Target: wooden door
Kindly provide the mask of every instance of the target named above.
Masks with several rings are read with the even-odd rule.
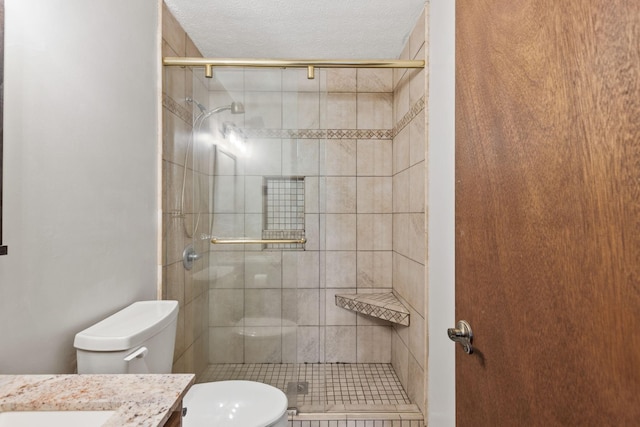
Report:
[[[473,328],[475,353],[467,356],[456,344],[457,426],[640,426],[640,0],[456,0],[456,318],[467,320]]]

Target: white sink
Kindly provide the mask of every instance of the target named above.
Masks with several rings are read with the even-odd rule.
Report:
[[[39,427],[43,426],[54,427],[87,427],[102,426],[115,411],[13,411],[9,412],[0,412],[0,427]]]

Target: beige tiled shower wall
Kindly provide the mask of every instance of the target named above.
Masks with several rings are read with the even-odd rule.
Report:
[[[394,70],[394,129],[393,150],[393,292],[410,311],[410,327],[395,326],[392,336],[392,364],[411,400],[418,405],[424,415],[426,406],[426,281],[425,276],[426,254],[425,176],[426,118],[425,114],[426,82],[425,69]],[[418,20],[400,59],[425,59],[425,21],[427,8]]]
[[[390,363],[391,359],[391,346],[392,328],[388,322],[348,311],[335,305],[335,293],[361,293],[391,291],[392,243],[392,147],[391,134],[393,106],[393,71],[383,69],[328,69],[327,74],[327,111],[325,124],[330,133],[326,143],[326,163],[324,183],[324,204],[321,233],[325,231],[325,262],[322,266],[325,297],[325,333],[324,362]]]
[[[318,200],[320,165],[320,140],[316,134],[319,125],[320,107],[319,91],[321,78],[309,81],[296,70],[265,69],[251,70],[215,70],[210,95],[210,104],[215,107],[228,105],[232,102],[243,102],[246,113],[233,115],[227,110],[212,116],[209,125],[218,146],[215,172],[213,210],[214,214],[212,234],[222,237],[261,237],[263,226],[263,177],[305,176],[305,217],[307,242],[304,251],[264,250],[261,245],[212,245],[211,266],[214,276],[210,286],[209,330],[210,340],[209,363],[283,363],[301,361],[319,361],[320,319],[320,306],[325,301],[321,298],[320,279],[319,207]],[[226,124],[233,123],[247,135],[248,156],[233,152],[219,132]],[[298,138],[291,138],[286,130],[302,130],[313,130]]]
[[[319,71],[315,80],[306,80],[306,70],[268,70],[231,72],[217,71],[218,79],[225,82],[224,88],[213,88],[211,105],[224,105],[234,101],[243,101],[246,111],[243,116],[219,115],[218,122],[231,120],[245,130],[251,157],[232,161],[222,154],[218,157],[214,207],[214,233],[230,236],[260,236],[263,211],[261,186],[264,176],[305,176],[305,230],[308,241],[304,251],[262,251],[260,247],[213,247],[211,265],[218,275],[210,289],[210,363],[342,362],[390,363],[392,328],[388,322],[366,317],[335,306],[335,293],[390,291],[392,276],[392,160],[393,70],[332,69]],[[300,137],[289,137],[290,132]]]
[[[201,233],[206,232],[209,221],[209,185],[211,170],[211,149],[198,141],[190,139],[193,120],[193,109],[187,98],[198,98],[199,93],[206,101],[207,93],[205,83],[198,80],[194,84],[191,69],[176,67],[163,67],[163,148],[162,171],[163,188],[162,197],[162,227],[163,299],[178,300],[179,310],[173,371],[177,373],[188,372],[200,373],[207,367],[208,335],[208,241],[197,238]],[[162,34],[162,56],[201,56],[198,50],[163,3]],[[193,244],[198,253],[203,254],[203,258],[195,262],[192,270],[185,270],[182,261],[183,250],[187,244]]]

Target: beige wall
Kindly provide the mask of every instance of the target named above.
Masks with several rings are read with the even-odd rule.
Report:
[[[194,117],[193,106],[186,98],[193,98],[205,103],[207,98],[198,95],[206,92],[203,80],[193,81],[193,74],[190,69],[178,67],[164,67],[163,82],[163,96],[162,205],[162,299],[173,299],[179,302],[178,326],[174,356],[174,372],[193,372],[199,375],[207,366],[208,335],[206,329],[208,321],[208,241],[201,239],[199,234],[207,232],[209,220],[209,202],[206,196],[209,192],[209,176],[211,172],[211,149],[197,139],[190,139]],[[201,56],[198,50],[163,3],[162,18],[162,56]],[[192,244],[202,258],[194,263],[191,271],[183,268],[182,253],[187,244]],[[196,192],[202,196],[193,197]],[[184,202],[182,196],[184,184]]]
[[[426,240],[425,189],[425,156],[426,124],[425,113],[426,85],[425,69],[396,70],[394,76],[394,112],[393,169],[393,291],[410,311],[410,327],[395,326],[392,340],[392,364],[411,400],[417,404],[425,415],[426,383],[426,288],[425,273],[426,257],[425,244]],[[406,46],[401,55],[401,59],[425,59],[425,13],[417,22]]]

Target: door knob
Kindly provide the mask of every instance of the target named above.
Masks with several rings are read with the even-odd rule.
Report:
[[[468,354],[473,354],[473,349],[472,345],[473,335],[472,330],[468,322],[464,320],[461,320],[456,323],[456,328],[449,328],[447,331],[450,340],[460,343],[463,347],[464,351]]]

